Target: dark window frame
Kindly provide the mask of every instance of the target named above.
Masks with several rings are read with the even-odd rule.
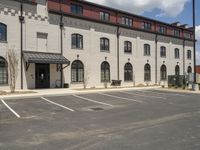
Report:
[[[177,48],[175,48],[174,51],[174,55],[175,59],[180,59],[180,50]]]
[[[127,27],[132,27],[133,25],[133,19],[125,16],[122,16],[122,22],[121,20],[122,25],[129,26]]]
[[[166,47],[165,46],[161,46],[160,49],[160,57],[162,57],[166,58]]]
[[[73,14],[82,16],[83,14],[83,6],[77,4],[73,4],[73,2],[70,6],[70,12]]]
[[[72,34],[71,35],[71,48],[74,49],[83,49],[83,35],[75,33],[74,33]],[[75,42],[74,40],[75,37]]]
[[[2,34],[3,34],[1,39],[1,36],[0,38],[0,42],[7,42],[7,25],[3,23],[0,22],[0,29],[0,33],[1,35],[1,29],[2,30],[2,32],[5,32],[3,33]],[[5,28],[3,29],[2,29],[1,28]]]
[[[175,68],[175,75],[178,76],[180,75],[180,69],[179,65],[176,65]]]
[[[101,81],[102,83],[109,82],[110,82],[110,64],[106,61],[105,61],[101,63]]]
[[[84,66],[83,62],[79,60],[76,60],[72,62],[71,67],[71,82],[74,83],[83,83],[84,81]],[[73,75],[74,72],[75,70],[75,80],[74,77],[74,73]]]
[[[190,60],[192,59],[192,51],[191,50],[187,50],[187,59]]]
[[[133,69],[132,64],[128,62],[128,63],[125,64],[124,69],[124,81],[127,82],[132,82],[133,80]]]
[[[160,80],[162,81],[166,81],[167,79],[167,69],[166,65],[163,64],[160,69]]]
[[[159,33],[164,34],[168,33],[167,32],[167,28],[163,26],[159,26]]]
[[[174,36],[179,37],[180,37],[180,30],[174,29]]]
[[[144,81],[146,82],[150,82],[151,80],[151,68],[150,64],[146,63],[148,64],[145,64],[144,69]]]
[[[127,53],[132,53],[132,42],[130,41],[124,41],[124,52]]]
[[[0,56],[0,71],[1,69],[0,74],[0,85],[8,85],[8,65],[6,59]]]
[[[188,75],[190,73],[192,73],[192,67],[190,66],[188,66],[187,71]]]
[[[101,37],[100,40],[100,49],[101,51],[105,51],[109,52],[110,50],[110,40],[109,39],[105,37]]]
[[[144,56],[151,56],[151,46],[148,44],[144,44]]]
[[[151,30],[152,28],[152,23],[148,22],[142,22],[142,29],[147,30]]]
[[[110,13],[102,11],[100,11],[100,20],[103,21],[109,22],[110,20]],[[107,15],[107,16],[106,17],[106,15]]]

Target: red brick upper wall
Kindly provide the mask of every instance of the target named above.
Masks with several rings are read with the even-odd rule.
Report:
[[[88,19],[96,20],[100,21],[100,13],[101,11],[108,12],[110,15],[110,22],[108,23],[117,24],[121,24],[121,20],[122,16],[125,16],[133,19],[133,28],[140,29],[141,29],[142,23],[144,22],[148,22],[152,24],[151,32],[158,32],[159,30],[159,26],[165,26],[167,30],[167,33],[165,34],[173,36],[174,34],[174,29],[179,30],[180,32],[180,37],[183,38],[183,33],[190,33],[192,36],[193,38],[193,32],[190,30],[179,27],[174,26],[164,23],[146,18],[131,14],[106,7],[89,3],[85,2],[81,2],[76,0],[62,0],[62,4],[60,4],[60,0],[48,0],[48,9],[52,11],[61,12],[61,9],[64,13],[69,14],[71,14],[70,9],[70,7],[71,3],[81,5],[83,8],[83,17],[90,18]]]
[[[196,73],[200,74],[200,66],[196,66]]]

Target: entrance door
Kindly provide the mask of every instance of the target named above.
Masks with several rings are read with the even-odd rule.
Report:
[[[36,70],[35,68],[36,72],[36,88],[50,88],[50,68],[49,64],[36,64]]]

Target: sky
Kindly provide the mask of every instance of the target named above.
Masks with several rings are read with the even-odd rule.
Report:
[[[176,22],[178,21],[182,24],[187,24],[191,27],[193,22],[192,19],[192,0],[86,0],[88,1],[99,4],[119,9],[139,15],[140,15],[154,19],[165,22],[170,23]],[[200,15],[197,14],[200,14],[200,0],[196,0],[196,6],[195,4],[196,10],[196,33],[197,45],[196,52],[197,64],[200,65]]]

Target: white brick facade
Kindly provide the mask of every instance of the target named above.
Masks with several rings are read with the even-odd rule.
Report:
[[[147,84],[144,80],[144,66],[147,62],[151,67],[151,80],[149,84],[153,85],[158,84],[165,84],[160,81],[160,68],[162,64],[165,64],[167,68],[167,75],[175,75],[175,67],[178,63],[180,67],[180,74],[182,75],[187,71],[187,67],[191,66],[193,72],[193,56],[191,61],[187,59],[187,50],[191,50],[193,55],[193,47],[191,41],[186,41],[185,50],[185,56],[183,56],[183,40],[170,37],[160,36],[158,34],[157,53],[157,58],[156,55],[156,35],[151,33],[131,30],[130,29],[120,28],[119,47],[119,79],[122,80],[122,86],[131,86],[141,84]],[[95,87],[104,86],[104,83],[101,83],[101,73],[100,67],[102,62],[106,60],[110,65],[110,80],[117,80],[117,27],[89,21],[68,17],[64,17],[63,44],[63,55],[72,63],[73,61],[78,59],[82,61],[84,65],[84,74],[88,81],[87,86],[90,87]],[[30,51],[38,51],[37,46],[37,33],[43,33],[47,34],[47,50],[42,52],[61,53],[61,35],[59,23],[60,19],[60,15],[50,14],[48,13],[45,1],[40,0],[36,7],[28,3],[24,5],[24,12],[25,20],[23,24],[23,50]],[[15,46],[16,53],[20,56],[20,23],[19,19],[20,13],[20,3],[15,1],[1,0],[0,3],[0,23],[7,25],[7,42],[0,42],[0,56],[5,57],[7,47]],[[27,72],[25,68],[25,62],[23,62],[23,88],[35,88],[35,64],[31,64]],[[71,34],[76,33],[83,35],[83,49],[81,50],[71,48]],[[56,71],[56,65],[52,64],[50,66],[50,88],[56,88],[56,81],[61,80],[61,73]],[[63,70],[63,83],[69,83],[72,88],[76,87],[81,88],[83,87],[83,83],[75,84],[71,83],[71,66],[69,66]],[[124,82],[124,66],[127,62],[131,63],[133,67],[133,81],[129,82]],[[100,37],[107,37],[110,41],[110,52],[100,52]],[[132,42],[132,53],[130,54],[124,53],[124,41],[128,41]],[[144,56],[144,44],[149,44],[151,48],[151,56]],[[166,46],[167,54],[165,58],[160,58],[160,46]],[[19,64],[19,72],[17,80],[17,88],[21,88],[21,69]],[[174,49],[177,48],[180,50],[180,58],[175,60],[174,53]],[[6,85],[0,85],[0,89],[5,89],[9,87]],[[156,71],[157,73],[157,83],[156,82]],[[157,72],[156,70],[156,64],[157,66]]]

